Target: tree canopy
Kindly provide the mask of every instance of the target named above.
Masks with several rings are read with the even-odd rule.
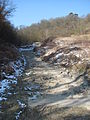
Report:
[[[18,33],[22,36],[22,40],[24,38],[28,40],[26,41],[41,41],[48,38],[49,37],[62,37],[74,35],[78,35],[83,34],[90,33],[90,14],[89,14],[85,17],[79,17],[78,14],[70,13],[70,14],[64,17],[60,17],[53,19],[47,20],[43,19],[45,20],[41,20],[41,22],[36,24],[32,24],[31,26],[20,28],[18,32],[20,32]]]

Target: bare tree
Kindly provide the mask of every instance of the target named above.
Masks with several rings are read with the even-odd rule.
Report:
[[[11,16],[13,12],[15,9],[12,5],[10,1],[11,0],[0,0],[0,20],[5,20],[10,16]]]

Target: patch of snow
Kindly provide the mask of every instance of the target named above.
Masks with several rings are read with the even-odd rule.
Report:
[[[0,101],[5,100],[6,102],[7,98],[3,97],[0,97]]]
[[[1,82],[0,80],[0,94],[4,93],[6,89],[7,89],[11,88],[9,87],[10,81],[6,80],[2,80]]]
[[[9,85],[13,84],[17,84],[17,81],[15,80],[9,80],[5,79],[5,80],[0,81],[0,101],[4,100],[8,100],[7,99],[5,96],[5,91],[10,89],[12,87]],[[11,93],[9,92],[6,94],[11,95]]]
[[[20,109],[23,109],[21,110],[17,113],[15,118],[17,119],[15,120],[18,120],[19,119],[21,114],[22,114],[23,110],[26,106],[27,105],[23,103],[19,100],[17,100],[18,103],[20,107]]]
[[[73,49],[77,46],[71,46],[68,48]]]
[[[10,79],[15,79],[17,78],[13,75],[6,75],[6,73],[4,72],[1,74],[5,76],[5,78]]]
[[[25,51],[33,51],[36,46],[35,44],[31,44],[33,45],[23,46],[20,48],[19,49],[20,52]]]
[[[44,49],[47,50],[49,49],[49,46],[45,46]]]
[[[21,102],[20,100],[17,100],[18,104],[19,104],[20,108],[25,108],[26,106],[26,104]]]
[[[79,58],[80,56],[81,55],[77,53],[76,56],[77,57]]]
[[[63,51],[62,53],[58,53],[55,57],[57,59],[61,56],[63,55]]]
[[[26,73],[24,73],[28,76],[33,73],[32,72],[31,70],[30,72]]]
[[[21,113],[22,115],[22,111],[19,111],[16,116],[16,120],[18,120],[20,116]]]
[[[30,51],[34,49],[32,48],[21,48],[18,50],[23,51]]]
[[[32,100],[36,100],[38,96],[42,95],[40,94],[42,93],[37,90],[40,90],[40,85],[30,85],[32,86],[27,86],[23,88],[27,91],[28,91],[29,99]]]
[[[0,102],[3,100],[7,100],[7,95],[11,95],[12,93],[10,91],[11,87],[12,89],[11,85],[14,84],[16,85],[17,83],[17,77],[22,75],[22,74],[24,70],[24,66],[25,68],[26,62],[24,56],[22,58],[24,62],[23,64],[20,59],[13,62],[10,62],[9,65],[12,66],[10,67],[14,69],[14,73],[10,74],[12,75],[6,74],[4,71],[0,74],[3,75],[5,79],[1,80],[0,83]]]
[[[24,65],[26,64],[23,65],[21,61],[22,60],[17,60],[17,62],[16,60],[14,64],[14,62],[10,62],[10,66],[14,69],[15,73],[14,74],[16,77],[21,76],[24,70]]]
[[[17,78],[13,75],[6,75],[5,77],[8,79],[15,79]]]
[[[30,90],[31,92],[34,88],[34,90],[40,89],[40,85],[30,85],[32,86],[27,86],[23,88],[26,90]]]
[[[37,52],[38,57],[39,56],[41,55],[41,51],[39,49]]]
[[[29,97],[29,100],[36,100],[37,99],[37,95],[33,95],[32,97]]]
[[[6,94],[11,95],[13,94],[9,92]]]

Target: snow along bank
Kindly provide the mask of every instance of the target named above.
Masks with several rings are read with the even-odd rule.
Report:
[[[36,45],[34,43],[31,45],[21,46],[21,48],[19,48],[19,50],[20,52],[25,51],[33,51],[35,49]]]
[[[18,84],[17,83],[17,79],[20,75],[21,77],[26,65],[26,61],[24,57],[25,56],[23,56],[19,58],[18,60],[14,61],[8,63],[9,68],[13,69],[14,72],[9,74],[10,73],[6,73],[6,71],[2,71],[1,74],[2,75],[4,79],[3,78],[0,82],[0,102],[3,100],[7,100],[8,96],[9,95],[13,94],[9,91],[13,89],[11,86],[14,85]]]

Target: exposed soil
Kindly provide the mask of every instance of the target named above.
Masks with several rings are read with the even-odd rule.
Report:
[[[32,109],[32,113],[35,117],[31,119],[34,120],[48,120],[52,119],[53,120],[89,120],[90,118],[90,91],[88,82],[89,78],[85,76],[88,74],[89,75],[90,70],[89,66],[87,71],[87,63],[80,63],[80,58],[78,58],[78,61],[75,61],[80,68],[78,67],[74,69],[74,67],[67,67],[51,63],[51,62],[46,61],[42,61],[42,59],[47,53],[42,54],[43,56],[39,57],[38,55],[37,57],[37,52],[29,51],[23,51],[23,53],[26,57],[28,64],[26,72],[25,70],[23,81],[25,86],[24,88],[27,94],[28,102],[28,107]],[[69,50],[70,52],[70,49],[62,49],[63,52]],[[78,48],[76,47],[75,46],[75,51],[78,51]],[[37,114],[35,113],[36,110],[39,113]],[[50,45],[50,49],[48,50],[52,49]],[[79,48],[79,50],[83,49],[81,48]],[[55,54],[55,50],[54,48],[54,52]],[[69,53],[68,51],[67,55]],[[78,64],[79,61],[80,64]],[[34,109],[34,113],[33,111]]]

